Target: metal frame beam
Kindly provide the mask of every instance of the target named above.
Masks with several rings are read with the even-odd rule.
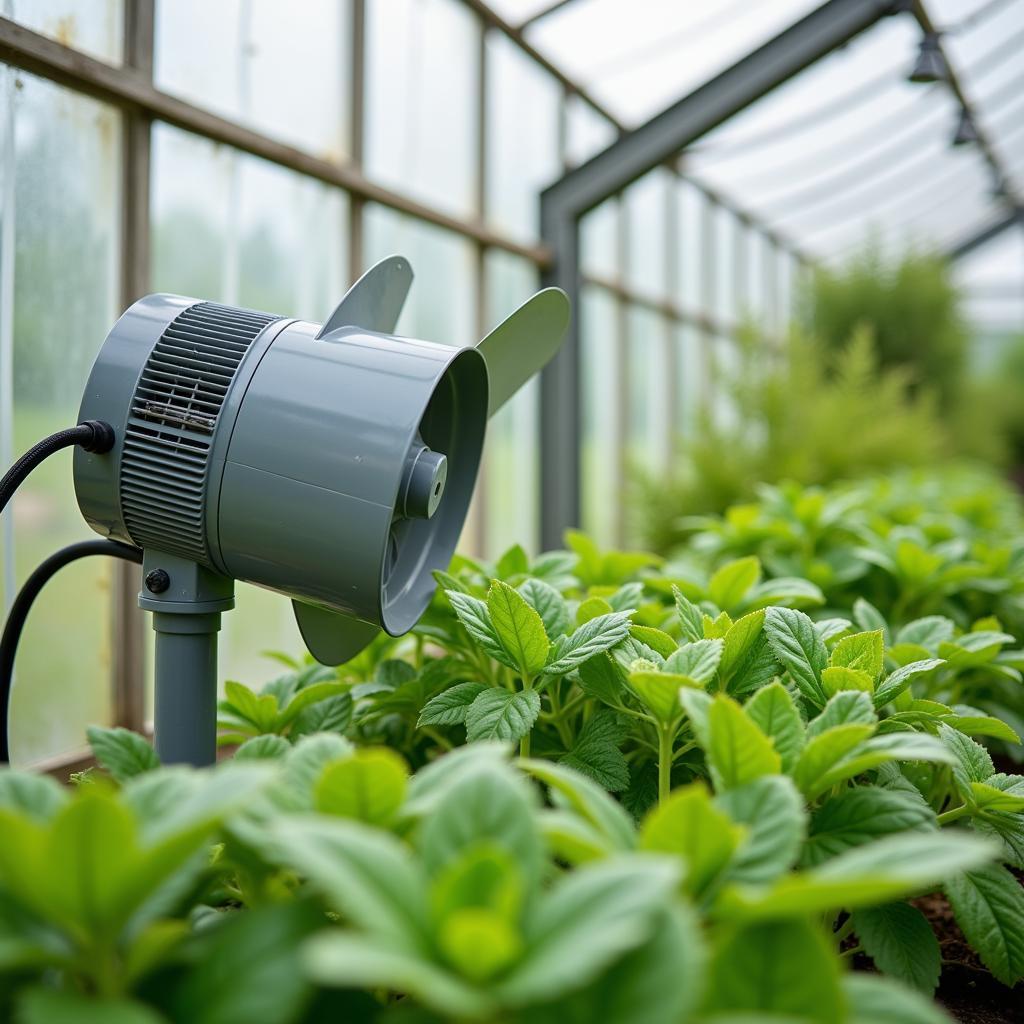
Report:
[[[657,166],[671,162],[686,147],[745,108],[901,7],[898,0],[830,0],[733,65],[550,186],[541,195],[541,233],[553,259],[543,274],[545,284],[561,287],[568,293],[574,312],[562,351],[543,373],[541,399],[542,462],[541,471],[543,504],[541,538],[543,547],[557,547],[564,529],[578,524],[580,517],[580,425],[581,421],[579,301],[581,290],[579,221],[583,215]]]
[[[1004,217],[986,225],[969,236],[964,238],[951,247],[947,254],[947,258],[952,261],[956,261],[976,250],[1014,226],[1024,227],[1024,207],[1014,209]]]

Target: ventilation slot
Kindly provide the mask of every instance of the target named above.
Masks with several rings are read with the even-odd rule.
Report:
[[[142,548],[152,547],[202,563],[209,564],[205,522],[205,496],[210,448],[220,411],[240,363],[251,343],[276,316],[209,303],[199,303],[183,311],[167,328],[149,356],[133,397],[121,464],[121,494],[123,519],[133,541]]]

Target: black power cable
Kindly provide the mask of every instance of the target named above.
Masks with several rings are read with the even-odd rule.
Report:
[[[32,604],[45,583],[63,566],[90,554],[107,554],[141,563],[142,552],[127,545],[105,540],[93,540],[70,545],[46,559],[29,577],[16,596],[0,639],[0,763],[9,763],[8,719],[14,660],[23,626]],[[41,440],[20,457],[0,480],[0,514],[4,510],[20,485],[36,467],[51,455],[65,448],[79,446],[90,452],[101,454],[111,451],[115,440],[114,428],[102,421],[89,420],[57,432]]]
[[[105,453],[111,450],[115,439],[113,430],[110,425],[101,421],[90,420],[57,432],[39,441],[16,461],[0,482],[0,513],[4,509],[19,486],[34,468],[46,458],[64,448],[78,445],[91,452]]]
[[[108,555],[141,564],[143,555],[140,549],[109,540],[97,539],[72,544],[51,555],[34,570],[20,589],[12,606],[0,640],[0,763],[9,763],[10,759],[8,722],[14,663],[18,644],[27,616],[36,598],[46,583],[63,567],[79,559],[92,555]]]

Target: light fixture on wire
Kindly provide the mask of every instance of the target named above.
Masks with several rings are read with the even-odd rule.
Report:
[[[939,35],[934,32],[928,32],[923,36],[917,58],[908,78],[911,82],[925,84],[947,80],[947,65],[939,44]]]
[[[979,143],[980,138],[973,119],[967,109],[962,109],[952,141],[952,146],[957,147]]]

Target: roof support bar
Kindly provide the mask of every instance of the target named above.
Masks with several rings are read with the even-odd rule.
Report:
[[[1013,210],[1005,216],[988,224],[968,237],[962,239],[951,247],[947,255],[951,261],[956,261],[984,245],[1007,230],[1017,225],[1024,227],[1024,207]]]
[[[898,0],[830,0],[733,65],[550,186],[541,195],[541,234],[553,257],[543,283],[563,288],[570,296],[573,312],[568,335],[557,358],[543,372],[541,391],[541,538],[544,548],[558,547],[565,528],[579,524],[581,479],[580,300],[579,218],[654,168],[672,159],[690,144],[885,17],[904,8]]]

